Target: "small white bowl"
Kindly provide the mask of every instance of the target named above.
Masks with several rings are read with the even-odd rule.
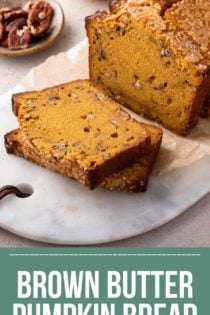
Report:
[[[54,14],[51,25],[49,29],[47,35],[42,38],[31,43],[29,47],[25,49],[12,50],[4,47],[0,46],[0,55],[13,56],[20,56],[33,54],[40,51],[45,49],[52,45],[57,40],[63,29],[64,23],[64,15],[63,10],[59,3],[55,0],[45,0],[53,7],[54,11]],[[0,8],[7,7],[11,5],[12,4],[14,4],[14,1],[8,0],[1,0],[0,3]],[[24,6],[28,0],[20,0],[15,2],[19,5]]]

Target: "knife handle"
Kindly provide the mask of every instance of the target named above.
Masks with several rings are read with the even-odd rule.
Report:
[[[0,188],[0,200],[1,200],[7,196],[11,194],[13,194],[20,198],[26,198],[30,196],[32,194],[26,193],[25,193],[22,191],[16,186],[11,185],[7,185]]]

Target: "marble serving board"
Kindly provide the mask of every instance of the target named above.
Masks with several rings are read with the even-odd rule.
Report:
[[[158,176],[152,175],[147,192],[134,194],[107,191],[103,189],[98,189],[90,191],[75,181],[44,169],[17,157],[6,154],[4,147],[4,134],[17,127],[17,122],[11,110],[11,94],[23,90],[21,85],[0,97],[0,187],[6,185],[21,185],[33,190],[33,194],[29,198],[21,199],[14,196],[9,196],[0,202],[0,227],[30,239],[56,244],[77,245],[98,244],[126,238],[146,232],[171,220],[194,204],[210,191],[210,157],[206,156],[186,166],[175,169]],[[73,61],[78,50],[74,49],[67,54]]]

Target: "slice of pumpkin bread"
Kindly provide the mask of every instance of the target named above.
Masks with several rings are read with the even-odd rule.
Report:
[[[145,128],[150,132],[151,136],[151,140],[152,148],[151,152],[140,159],[130,167],[123,170],[109,177],[103,182],[101,186],[108,189],[114,190],[118,190],[132,192],[142,192],[146,191],[147,185],[157,156],[161,145],[162,137],[162,130],[156,126],[145,125]]]
[[[148,131],[151,136],[151,152],[146,154],[135,163],[131,166],[105,179],[101,186],[102,187],[113,190],[117,190],[131,192],[142,192],[146,190],[148,181],[155,161],[159,151],[161,143],[162,137],[162,130],[158,127],[147,125],[142,124]],[[72,177],[72,170],[71,166],[67,160],[63,160],[62,166],[51,154],[45,155],[38,149],[30,144],[21,130],[17,129],[9,133],[5,136],[5,140],[7,151],[16,155],[24,158],[49,169],[53,171],[59,172],[66,176]]]
[[[121,106],[112,100],[100,89],[95,88],[88,80],[81,80],[72,82],[43,90],[42,91],[21,93],[13,96],[13,110],[18,119],[23,141],[27,144],[28,150],[38,155],[41,160],[36,162],[50,169],[52,164],[56,164],[57,169],[71,177],[76,179],[91,189],[93,189],[101,183],[107,177],[133,164],[136,160],[151,150],[151,137],[149,133],[143,125],[131,118],[127,112],[123,110]],[[7,140],[11,137],[6,136],[6,148],[8,152],[16,154],[16,148]],[[27,159],[26,151],[23,156]]]
[[[190,129],[197,124],[205,100],[210,86],[209,63],[210,58],[209,53],[209,1],[199,0],[165,1],[145,0],[113,1],[111,5],[112,12],[99,12],[92,16],[86,18],[86,26],[89,43],[90,78],[95,85],[102,86],[112,93],[116,100],[136,112],[163,125],[181,135],[186,135]],[[194,19],[190,16],[194,14]]]

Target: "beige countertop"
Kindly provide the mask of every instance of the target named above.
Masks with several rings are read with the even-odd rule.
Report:
[[[0,95],[16,85],[22,79],[24,75],[28,73],[32,67],[36,66],[45,61],[49,56],[58,54],[59,52],[66,51],[85,38],[84,21],[84,17],[91,14],[96,10],[106,8],[108,0],[59,0],[64,9],[66,21],[64,30],[60,38],[56,44],[44,52],[32,56],[12,58],[4,57],[0,56]],[[125,246],[158,247],[166,246],[173,247],[183,247],[187,246],[200,247],[210,247],[210,195],[208,195],[187,211],[172,221],[159,228],[136,237],[126,240],[109,244],[109,246]],[[0,247],[46,246],[47,245],[21,238],[1,229],[0,230]]]

